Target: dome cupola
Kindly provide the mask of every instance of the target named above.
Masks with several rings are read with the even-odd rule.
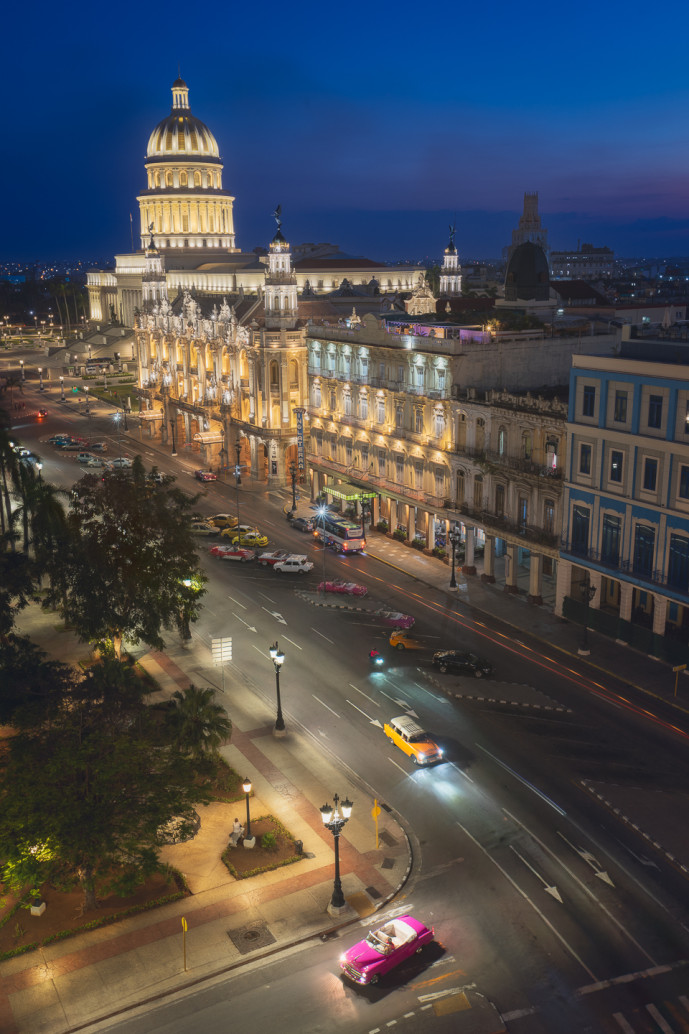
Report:
[[[191,114],[189,103],[189,90],[187,85],[181,78],[176,80],[172,87],[173,101],[171,113],[156,126],[148,141],[147,158],[151,158],[184,155],[190,157],[200,157],[205,156],[220,159],[217,141],[206,125]]]

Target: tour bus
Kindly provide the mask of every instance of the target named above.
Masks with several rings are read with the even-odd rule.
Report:
[[[323,516],[318,510],[312,518],[314,522],[314,537],[325,542],[325,546],[330,546],[344,553],[353,553],[363,551],[367,545],[361,524],[344,518],[335,513],[327,512]]]

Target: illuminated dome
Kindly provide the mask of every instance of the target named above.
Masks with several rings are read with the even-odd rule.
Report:
[[[220,158],[217,141],[206,125],[190,113],[188,97],[189,91],[185,82],[178,78],[172,86],[173,102],[171,113],[156,126],[148,141],[147,158],[161,158],[175,156]]]

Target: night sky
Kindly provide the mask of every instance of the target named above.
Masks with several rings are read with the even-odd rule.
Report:
[[[672,0],[659,9],[637,0],[575,3],[410,4],[212,3],[49,4],[42,1],[7,6],[3,14],[5,107],[1,171],[4,205],[0,259],[105,258],[130,249],[129,212],[138,226],[136,194],[145,184],[143,164],[149,133],[171,108],[171,85],[180,70],[190,89],[190,110],[214,132],[224,162],[223,187],[234,194],[237,243],[244,251],[268,243],[274,231],[271,212],[282,203],[285,236],[293,243],[331,240],[348,253],[384,260],[441,255],[456,212],[459,259],[498,257],[520,213],[524,191],[536,191],[551,248],[576,248],[578,240],[611,247],[621,256],[689,255],[687,4]]]

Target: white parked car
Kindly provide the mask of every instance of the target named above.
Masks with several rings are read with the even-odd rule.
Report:
[[[130,468],[133,466],[133,462],[130,458],[126,457],[117,457],[109,460],[109,466],[116,469],[121,468]]]
[[[106,461],[89,453],[79,453],[77,457],[78,462],[88,467],[102,467],[106,466]]]
[[[310,572],[313,568],[313,563],[308,560],[305,556],[300,556],[294,555],[286,558],[285,560],[279,561],[273,565],[273,570],[282,573],[295,573],[304,574]]]

